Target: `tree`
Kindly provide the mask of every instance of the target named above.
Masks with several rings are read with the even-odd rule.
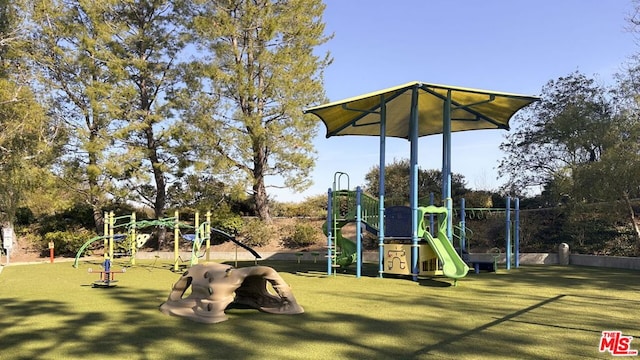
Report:
[[[22,54],[26,43],[23,22],[23,13],[19,2],[0,1],[0,175],[0,227],[6,226],[12,229],[17,210],[23,203],[26,197],[38,187],[47,174],[46,169],[59,149],[56,141],[60,134],[57,127],[52,123],[29,86],[29,80]]]
[[[34,22],[39,27],[32,42],[37,45],[31,55],[43,71],[42,81],[52,89],[60,118],[66,119],[75,137],[68,145],[67,156],[62,159],[63,167],[60,176],[93,206],[96,227],[100,228],[102,210],[108,198],[139,202],[152,207],[156,217],[162,217],[166,204],[166,191],[172,178],[171,174],[178,171],[180,152],[174,150],[179,131],[180,121],[172,118],[172,102],[166,99],[180,81],[177,59],[185,45],[181,22],[184,18],[180,2],[139,0],[130,2],[117,0],[95,2],[79,1],[37,0],[34,14]]]
[[[114,31],[113,24],[109,18],[108,8],[104,2],[69,2],[54,0],[36,0],[34,4],[32,19],[34,26],[30,55],[31,63],[36,65],[41,74],[39,81],[49,94],[51,114],[65,122],[71,136],[65,147],[65,151],[59,159],[58,177],[93,209],[96,231],[102,231],[102,212],[109,192],[114,190],[114,185],[107,169],[115,167],[109,160],[108,151],[113,144],[113,133],[118,112],[118,98],[120,94],[109,67],[112,58],[109,47]]]
[[[499,148],[507,154],[499,163],[498,174],[509,178],[504,188],[526,193],[528,189],[539,187],[551,187],[566,184],[558,192],[563,196],[569,193],[574,172],[580,165],[600,160],[605,144],[605,136],[612,120],[613,110],[605,88],[583,74],[576,72],[549,82],[543,88],[540,102],[535,103],[525,111],[516,116],[517,131],[507,135],[505,140]]]
[[[276,176],[282,178],[285,186],[295,190],[303,190],[312,183],[307,176],[314,163],[312,140],[317,131],[317,122],[312,117],[302,114],[302,108],[325,101],[321,72],[330,62],[328,54],[321,58],[314,54],[314,48],[326,42],[329,38],[323,34],[324,26],[321,19],[325,6],[320,0],[239,0],[203,1],[198,2],[193,20],[193,31],[199,45],[209,56],[198,64],[203,91],[219,101],[216,107],[208,109],[201,102],[199,110],[194,110],[189,121],[202,132],[201,140],[210,152],[219,155],[225,164],[227,177],[250,187],[257,214],[262,220],[270,221],[270,214],[266,178]]]
[[[611,204],[609,213],[626,214],[633,229],[640,249],[640,233],[631,199],[640,195],[640,120],[637,101],[640,88],[631,71],[627,76],[621,76],[617,87],[609,90],[578,72],[549,83],[543,90],[542,101],[533,107],[518,131],[507,138],[507,142],[500,146],[510,154],[500,163],[500,173],[509,175],[511,184],[519,184],[523,187],[534,185],[544,185],[548,194],[554,194],[557,202],[577,212],[594,203]],[[618,206],[618,201],[622,201],[623,207]]]
[[[110,9],[115,28],[109,48],[114,59],[110,67],[112,75],[117,79],[122,96],[119,103],[121,126],[114,135],[121,142],[123,153],[113,155],[121,166],[117,176],[119,182],[125,186],[131,199],[151,206],[157,219],[164,215],[167,199],[167,188],[185,164],[181,159],[181,149],[189,146],[180,140],[182,127],[181,120],[173,117],[174,104],[171,100],[171,95],[182,83],[179,67],[183,51],[187,45],[184,39],[186,35],[183,26],[185,19],[184,2],[166,0],[138,0],[134,1],[117,1]],[[163,245],[164,233],[160,233],[159,245]]]
[[[11,44],[17,42],[20,40],[23,29],[18,13],[21,5],[19,1],[5,0],[0,0],[0,60],[2,60],[2,75],[6,76],[4,62],[8,59],[7,56]]]
[[[56,138],[55,129],[51,126],[43,108],[36,100],[34,95],[28,87],[18,85],[14,82],[5,78],[0,78],[0,127],[2,131],[0,135],[0,179],[0,221],[11,223],[15,218],[16,211],[29,192],[34,191],[40,183],[51,160],[51,155],[57,148],[53,142]]]
[[[385,166],[385,205],[402,205],[408,203],[410,190],[410,163],[409,159],[394,160],[392,163]],[[442,172],[439,170],[426,170],[418,169],[418,196],[420,204],[428,204],[430,199],[430,194],[433,193],[435,203],[439,204],[442,199]],[[379,180],[380,176],[379,165],[371,168],[365,176],[365,191],[374,196],[379,196]],[[463,175],[457,174],[452,174],[452,199],[461,199],[468,191]]]

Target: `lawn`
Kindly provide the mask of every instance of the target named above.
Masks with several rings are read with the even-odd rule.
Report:
[[[0,274],[0,359],[332,359],[558,359],[613,358],[609,352],[598,352],[602,331],[616,330],[633,337],[630,349],[640,349],[640,272],[586,267],[530,266],[493,273],[470,274],[454,287],[448,279],[421,279],[417,283],[405,278],[376,278],[377,265],[365,265],[364,276],[358,279],[350,272],[328,277],[324,274],[326,264],[262,261],[260,265],[272,266],[292,286],[294,295],[306,312],[298,315],[272,315],[249,309],[228,309],[229,320],[218,324],[205,324],[163,314],[157,309],[181,275],[170,271],[170,264],[143,263],[117,275],[119,286],[104,289],[90,287],[99,275],[87,273],[88,268],[99,269],[99,263],[82,262],[77,270],[68,263],[6,266]],[[254,265],[240,262],[239,267]]]

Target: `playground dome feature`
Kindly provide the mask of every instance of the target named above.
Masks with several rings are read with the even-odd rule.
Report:
[[[297,302],[289,286],[274,269],[264,266],[255,266],[243,268],[234,268],[233,266],[216,263],[208,263],[194,266],[188,269],[173,287],[167,301],[160,306],[160,311],[168,315],[182,316],[197,322],[208,323],[218,323],[228,319],[224,311],[230,306],[250,307],[267,313],[278,314],[299,314],[305,311]],[[267,287],[269,283],[276,294],[272,294]],[[190,287],[192,292],[187,296],[183,297]]]

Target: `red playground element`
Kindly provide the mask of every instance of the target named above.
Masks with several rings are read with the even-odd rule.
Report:
[[[105,259],[103,266],[103,270],[98,272],[100,273],[100,279],[93,283],[93,287],[113,287],[117,285],[115,283],[119,280],[115,280],[115,273],[126,273],[126,268],[121,269],[123,270],[115,271],[111,270],[111,263],[110,259]],[[88,271],[90,273],[94,273],[93,269],[89,268]]]

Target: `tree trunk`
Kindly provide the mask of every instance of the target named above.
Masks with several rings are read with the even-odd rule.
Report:
[[[99,184],[98,174],[95,170],[100,168],[98,162],[98,153],[94,151],[88,151],[88,164],[86,172],[89,189],[88,200],[92,209],[94,221],[94,228],[97,234],[102,234],[104,222],[100,201],[99,200],[102,190]],[[88,144],[95,144],[98,140],[98,128],[94,125],[97,121],[91,121],[91,118],[88,114],[85,118],[86,124],[90,131]]]
[[[153,205],[154,207],[154,215],[157,220],[163,217],[166,203],[166,182],[164,173],[162,169],[158,154],[158,150],[156,144],[153,131],[150,125],[149,125],[145,132],[147,139],[147,146],[149,153],[149,161],[151,162],[154,179],[156,187],[156,197]],[[157,232],[159,249],[163,249],[166,244],[166,229],[162,228]]]
[[[271,223],[272,221],[269,208],[268,197],[264,181],[264,176],[267,163],[264,147],[260,145],[254,146],[254,168],[253,175],[254,179],[253,188],[253,192],[256,214],[261,220],[267,223]]]
[[[99,205],[94,203],[95,204],[92,204],[93,215],[96,233],[101,236],[104,229],[104,221],[105,221],[102,210]]]
[[[260,179],[256,179],[256,182],[253,187],[254,196],[254,200],[256,209],[257,216],[263,221],[267,223],[271,223],[272,221],[270,214],[267,192],[264,183],[264,179],[262,176]]]

